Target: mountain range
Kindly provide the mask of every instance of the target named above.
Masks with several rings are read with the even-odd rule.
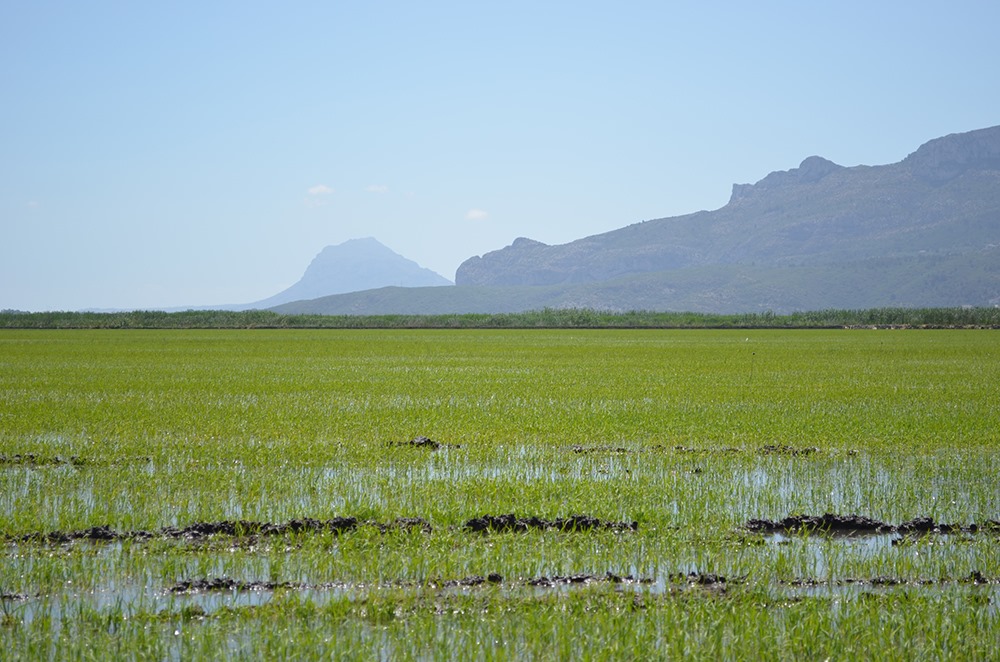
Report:
[[[930,140],[897,164],[845,167],[818,156],[807,157],[797,168],[771,173],[754,184],[734,184],[729,204],[717,210],[646,221],[560,245],[549,245],[522,237],[501,249],[468,259],[457,269],[454,287],[383,287],[327,296],[299,285],[256,305],[287,313],[349,314],[507,312],[553,307],[582,307],[606,310],[686,310],[700,312],[787,312],[828,308],[919,307],[1000,304],[1000,126]],[[285,294],[284,302],[271,301]]]

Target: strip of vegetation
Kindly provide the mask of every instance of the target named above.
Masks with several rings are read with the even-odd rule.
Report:
[[[180,312],[140,311],[102,313],[94,312],[25,312],[8,310],[0,311],[0,328],[17,329],[163,329],[314,328],[353,329],[454,328],[458,329],[533,328],[906,328],[1000,328],[1000,308],[978,307],[956,308],[880,308],[860,310],[821,310],[780,315],[769,313],[714,314],[686,312],[657,312],[647,311],[613,312],[584,309],[546,309],[519,313],[420,315],[286,315],[267,310],[230,311],[214,310],[193,310]]]

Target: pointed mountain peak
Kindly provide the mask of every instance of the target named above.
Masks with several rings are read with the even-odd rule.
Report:
[[[444,286],[453,284],[448,279],[396,253],[372,237],[350,239],[338,245],[325,246],[314,258],[299,281],[287,289],[267,299],[254,303],[253,307],[266,308],[297,300],[312,299],[333,295],[391,286],[408,287]]]

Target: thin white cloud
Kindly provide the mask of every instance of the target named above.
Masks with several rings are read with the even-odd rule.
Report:
[[[317,184],[307,189],[307,194],[303,201],[305,208],[316,208],[325,206],[328,202],[325,198],[334,192],[332,188],[324,184]]]
[[[479,209],[469,209],[465,216],[466,219],[475,221],[482,220],[486,219],[489,215],[486,211]]]
[[[386,193],[389,191],[389,187],[386,185],[382,185],[370,184],[365,189],[366,192],[380,194]]]

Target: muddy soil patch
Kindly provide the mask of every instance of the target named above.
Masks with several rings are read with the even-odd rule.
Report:
[[[339,517],[326,520],[308,518],[294,519],[284,523],[273,523],[249,521],[245,520],[195,523],[182,528],[166,527],[151,535],[170,538],[198,539],[218,535],[237,537],[256,536],[277,536],[302,533],[322,533],[326,532],[339,533],[353,530],[360,525],[356,517]]]
[[[461,448],[461,445],[457,444],[446,443],[434,440],[426,436],[421,435],[407,441],[397,442],[389,442],[389,447],[409,447],[418,448],[435,451],[443,447],[456,448]]]
[[[858,586],[886,587],[903,586],[934,586],[952,584],[985,585],[993,585],[1000,584],[1000,578],[986,576],[978,570],[973,570],[968,575],[957,578],[946,578],[915,580],[907,580],[895,577],[881,576],[870,578],[844,578],[833,580],[824,580],[816,578],[805,578],[781,581],[780,583],[787,586],[809,588],[818,587],[835,587]]]
[[[119,458],[85,458],[74,455],[69,456],[36,454],[28,452],[10,455],[0,454],[0,468],[24,467],[33,468],[72,466],[74,467],[125,466],[140,464],[149,464],[153,459],[148,456],[127,457]]]
[[[563,576],[558,575],[552,576],[543,576],[527,580],[525,583],[530,586],[547,588],[560,586],[599,583],[624,584],[653,584],[654,580],[646,578],[637,578],[632,575],[619,575],[609,572],[603,575],[585,573]]]
[[[578,444],[575,444],[569,447],[570,451],[576,454],[622,454],[641,453],[643,449],[631,449],[619,446],[603,445],[586,446]]]
[[[713,573],[690,572],[689,574],[677,573],[668,576],[668,579],[673,582],[684,583],[694,585],[716,587],[721,587],[729,583],[738,583],[743,580],[728,580],[727,577]]]
[[[755,449],[746,449],[734,447],[714,448],[697,448],[680,445],[674,446],[673,450],[679,453],[692,454],[717,455],[751,453],[768,456],[800,457],[825,453],[819,447],[809,446],[793,446],[782,444],[767,444]],[[858,450],[849,449],[843,452],[848,456],[855,456],[859,454]]]
[[[821,450],[817,447],[794,447],[786,445],[766,445],[759,448],[759,453],[765,455],[801,456],[817,453]]]
[[[609,521],[585,515],[572,515],[568,517],[549,520],[535,516],[520,517],[512,513],[499,515],[485,515],[467,520],[463,526],[464,529],[476,532],[525,532],[533,530],[553,530],[569,532],[576,531],[608,530],[617,531],[638,531],[638,522],[621,522]]]
[[[611,573],[599,574],[584,573],[569,575],[541,576],[527,579],[507,580],[499,573],[493,572],[485,575],[474,575],[457,579],[431,579],[425,582],[406,581],[402,580],[379,582],[379,586],[398,588],[468,588],[493,585],[524,586],[547,588],[562,586],[599,583],[649,585],[654,583],[653,579]],[[190,594],[214,592],[237,592],[260,591],[346,589],[360,587],[346,582],[324,582],[320,583],[261,581],[241,581],[226,577],[182,580],[168,587],[165,592],[177,594]],[[726,579],[710,575],[692,575],[680,575],[681,580],[690,584],[708,585],[725,583]]]
[[[927,534],[976,533],[982,531],[1000,532],[1000,520],[989,520],[981,525],[974,523],[966,525],[939,523],[928,517],[920,517],[898,524],[892,524],[856,514],[840,515],[828,513],[821,516],[801,515],[788,516],[780,520],[750,519],[744,527],[749,531],[757,533],[791,533],[812,532],[847,535],[856,534]]]
[[[743,449],[734,447],[716,448],[699,448],[689,447],[681,445],[673,446],[673,450],[679,453],[698,455],[723,455],[740,454],[744,452]]]
[[[647,452],[659,452],[672,451],[684,454],[709,455],[725,455],[749,453],[793,457],[810,455],[821,452],[820,448],[806,446],[800,447],[777,444],[768,444],[755,449],[746,449],[735,447],[711,448],[700,448],[678,445],[671,447],[659,444],[645,448],[630,448],[622,446],[606,445],[591,445],[575,444],[568,447],[568,451],[578,454],[639,454]],[[847,455],[854,455],[858,452],[849,450]]]
[[[180,581],[167,588],[168,593],[181,593],[186,594],[212,592],[255,591],[273,591],[281,589],[303,589],[312,588],[312,586],[299,582],[253,581],[240,581],[225,577],[207,578]]]
[[[0,601],[18,602],[27,600],[30,598],[27,595],[18,593],[11,593],[0,591]]]
[[[30,467],[53,466],[67,465],[80,466],[88,463],[87,461],[77,456],[64,457],[59,455],[53,456],[37,455],[32,453],[10,455],[0,454],[0,466],[21,466]]]
[[[352,530],[359,526],[358,518],[351,517],[341,517],[327,520],[318,520],[309,518],[295,519],[282,523],[273,523],[242,520],[227,520],[215,522],[197,522],[184,527],[170,526],[155,530],[118,531],[106,525],[73,531],[57,531],[42,533],[31,533],[20,536],[6,536],[8,541],[59,544],[77,541],[94,541],[146,540],[154,538],[167,538],[197,540],[212,536],[225,536],[240,537],[285,535],[295,533],[318,533],[327,532],[340,533]],[[393,524],[376,524],[388,528]]]
[[[672,451],[681,453],[698,454],[735,454],[742,453],[743,449],[733,447],[725,448],[695,448],[678,445],[672,447],[660,444],[639,448],[633,448],[603,444],[593,445],[573,444],[566,449],[575,454],[585,455],[590,454],[625,454],[660,453]]]
[[[434,530],[431,523],[420,517],[402,517],[388,522],[362,521],[355,517],[338,517],[324,520],[309,518],[292,519],[286,522],[276,523],[245,520],[227,520],[212,522],[197,522],[183,527],[169,526],[156,530],[142,530],[120,531],[106,525],[71,531],[36,532],[20,535],[0,535],[0,540],[17,543],[65,544],[76,541],[107,542],[131,540],[142,541],[159,538],[199,541],[214,537],[227,537],[254,540],[264,537],[300,534],[346,533],[364,527],[372,527],[383,533],[398,531],[418,531],[429,534]],[[535,516],[523,517],[508,515],[486,515],[468,520],[462,525],[461,529],[479,532],[503,531],[555,530],[568,532],[597,530],[634,531],[639,527],[637,522],[613,522],[585,515],[572,515],[566,518],[548,519]]]
[[[167,592],[188,594],[214,592],[274,591],[279,590],[325,590],[339,588],[343,589],[356,588],[363,585],[353,585],[347,582],[323,582],[319,583],[236,580],[226,577],[184,580],[176,583],[167,588]],[[379,581],[378,586],[398,588],[411,588],[422,586],[438,588],[472,587],[490,584],[499,584],[503,582],[503,577],[497,573],[491,573],[486,576],[475,575],[459,579],[443,580],[435,579],[424,583],[401,581]]]

